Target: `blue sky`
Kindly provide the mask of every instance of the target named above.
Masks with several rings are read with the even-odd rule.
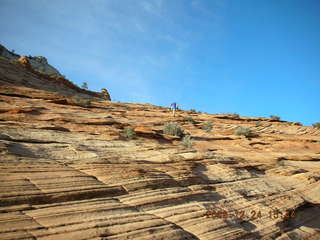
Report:
[[[236,112],[243,116],[260,116],[279,115],[283,120],[298,121],[308,125],[320,120],[319,102],[320,81],[320,1],[316,0],[57,0],[53,1],[45,0],[0,0],[0,22],[1,32],[0,43],[22,55],[43,56],[47,57],[48,61],[70,80],[79,85],[86,80],[90,89],[97,91],[104,87],[108,89],[114,101],[150,103],[167,107],[174,100],[184,109],[192,108],[209,113]]]

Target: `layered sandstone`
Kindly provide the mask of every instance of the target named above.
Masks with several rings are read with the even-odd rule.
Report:
[[[48,81],[29,72],[24,68],[0,60],[0,215],[0,239],[37,239],[41,240],[58,239],[198,239],[320,239],[320,187],[320,130],[291,123],[260,118],[234,118],[227,115],[214,115],[180,111],[174,118],[168,109],[154,105],[110,102],[93,100],[87,104],[76,104],[71,97],[72,89],[56,87],[56,91],[52,91],[56,83],[47,82],[45,87],[37,83]],[[181,143],[181,139],[164,135],[162,131],[164,123],[169,121],[178,122],[186,133],[190,133],[195,144],[192,148],[185,148]],[[253,139],[235,135],[233,131],[240,126],[249,128],[258,134]],[[121,135],[124,128],[129,126],[135,129],[138,138],[129,141]],[[201,127],[207,121],[213,122],[213,130],[208,134]],[[228,216],[209,214],[214,211],[222,213],[223,209]],[[285,218],[286,211],[295,214]],[[185,117],[192,117],[194,121],[187,121]]]
[[[109,93],[106,98],[106,94],[83,89],[79,87],[70,81],[63,77],[54,75],[49,75],[45,73],[40,72],[33,68],[28,57],[23,56],[13,63],[4,58],[0,58],[0,84],[11,85],[16,86],[27,87],[30,89],[39,89],[47,91],[45,92],[55,93],[62,97],[66,96],[74,98],[79,98],[91,100],[111,100]],[[6,94],[15,94],[10,92],[10,89],[7,89],[8,93]],[[20,91],[18,88],[13,91]]]

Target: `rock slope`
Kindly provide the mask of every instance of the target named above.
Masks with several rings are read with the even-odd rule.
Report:
[[[29,60],[32,67],[37,70],[47,74],[55,74],[59,76],[62,76],[60,72],[55,68],[49,64],[46,58],[42,56],[33,56],[35,57],[29,56]],[[7,49],[2,45],[0,43],[0,56],[6,58],[10,60],[18,60],[21,56]]]
[[[75,102],[64,93],[71,89],[46,89],[28,85],[30,78],[38,78],[12,64],[0,62],[0,204],[0,239],[36,239],[40,240],[59,239],[113,239],[163,239],[167,240],[194,239],[279,239],[320,239],[320,129],[301,126],[294,123],[265,119],[203,114],[180,110],[175,118],[168,109],[152,105],[95,101],[85,104]],[[162,134],[163,124],[169,121],[178,122],[184,130],[192,136],[194,144],[193,148],[184,148],[180,139]],[[233,131],[240,126],[247,127],[257,133],[257,137],[249,138],[235,135]],[[126,140],[121,134],[128,125],[136,130],[137,138],[133,140]],[[213,130],[208,134],[201,127],[207,121],[213,122]]]
[[[0,84],[11,85],[15,86],[28,87],[29,91],[31,87],[31,89],[40,89],[49,92],[57,94],[62,97],[65,96],[72,97],[74,101],[81,98],[84,103],[83,99],[91,100],[103,100],[101,99],[111,100],[109,93],[106,98],[105,94],[82,89],[70,81],[62,77],[49,75],[38,71],[33,68],[29,60],[26,56],[21,56],[17,61],[11,62],[4,58],[0,57]],[[18,88],[11,89],[7,88],[3,90],[3,94],[11,95],[16,95],[20,92],[23,97],[23,91]]]

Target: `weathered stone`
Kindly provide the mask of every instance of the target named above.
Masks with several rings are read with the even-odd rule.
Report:
[[[192,118],[200,124],[190,124],[182,119],[189,114],[181,109],[173,119],[171,112],[161,107],[148,104],[120,103],[92,100],[87,107],[77,103],[68,93],[78,93],[68,82],[59,91],[51,92],[58,82],[36,75],[25,68],[0,60],[0,239],[176,239],[302,239],[310,237],[316,239],[316,231],[320,231],[320,129],[281,122],[271,122],[262,118],[257,119],[263,124],[256,124],[257,118],[232,118],[192,112]],[[178,121],[183,130],[191,135],[195,146],[191,149],[184,148],[179,137],[162,135],[163,124],[169,121]],[[234,130],[240,126],[249,128],[258,133],[257,138],[249,139],[234,135]],[[132,126],[138,137],[133,140],[119,138],[124,127]],[[201,129],[202,122],[213,122],[214,131],[208,133]],[[22,81],[23,76],[28,76],[28,82]]]

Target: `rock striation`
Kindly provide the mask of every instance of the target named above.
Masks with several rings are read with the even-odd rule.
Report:
[[[0,84],[26,87],[34,89],[41,89],[49,92],[58,94],[60,97],[65,96],[73,98],[74,101],[83,102],[85,101],[82,99],[92,100],[106,100],[110,102],[111,98],[109,94],[106,96],[105,94],[83,89],[79,87],[70,81],[63,77],[49,75],[38,71],[34,69],[30,63],[29,58],[25,56],[23,56],[13,63],[4,58],[0,58],[0,74],[2,77],[0,80]],[[10,92],[11,90],[7,87],[7,94],[15,94],[14,92]],[[18,88],[13,91],[20,91]]]
[[[122,239],[219,240],[228,239],[320,239],[320,129],[302,126],[283,121],[275,121],[263,118],[232,117],[225,115],[211,115],[179,110],[175,118],[167,108],[146,104],[120,103],[101,101],[97,98],[85,104],[74,101],[73,94],[80,94],[76,90],[34,74],[24,67],[0,59],[0,240],[36,239],[40,240],[77,239],[107,240]],[[193,148],[184,148],[180,138],[163,135],[163,124],[169,121],[178,122],[184,131],[191,135],[194,143]],[[248,128],[256,133],[255,137],[235,136],[235,130],[240,127]],[[127,126],[135,129],[137,139],[126,140],[121,133]],[[214,129],[209,133],[202,129],[203,123],[211,121]]]

